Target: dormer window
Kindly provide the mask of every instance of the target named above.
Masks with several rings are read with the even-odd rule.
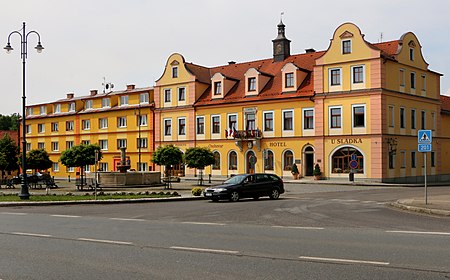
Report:
[[[415,49],[411,48],[409,50],[409,57],[411,61],[414,61],[414,50]]]
[[[350,54],[352,50],[351,49],[351,40],[343,40],[342,43],[342,53],[345,54]]]
[[[248,91],[256,91],[256,79],[255,77],[252,77],[248,78]]]
[[[40,115],[46,115],[47,111],[46,109],[47,109],[45,105],[41,106],[40,107]]]
[[[27,108],[26,112],[27,111],[26,113],[28,117],[29,116],[33,115],[33,108],[29,107],[31,108]]]
[[[140,96],[140,101],[141,105],[143,103],[149,103],[149,94],[147,93],[141,93]]]
[[[87,100],[85,104],[85,108],[86,110],[88,109],[92,109],[93,107],[93,100]]]
[[[178,68],[179,67],[176,66],[172,67],[172,78],[178,78]]]
[[[60,113],[61,111],[61,104],[55,104],[54,107],[54,113]]]
[[[286,73],[285,76],[285,87],[287,88],[294,87],[294,73],[290,72],[292,73]]]
[[[128,95],[123,95],[121,96],[120,97],[120,106],[128,105]]]
[[[214,95],[222,95],[222,82],[214,82]]]
[[[103,98],[102,101],[102,106],[103,108],[110,107],[110,98]]]
[[[68,104],[68,112],[75,112],[76,108],[75,106],[75,102],[72,102]]]

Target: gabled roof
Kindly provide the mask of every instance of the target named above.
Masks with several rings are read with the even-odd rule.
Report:
[[[441,106],[441,110],[444,110],[450,112],[450,97],[448,96],[440,95]]]
[[[209,68],[191,63],[185,63],[185,66],[189,72],[190,72],[196,77],[197,81],[202,82],[200,83],[210,84],[210,80],[212,76],[210,72],[210,68]]]
[[[383,54],[393,57],[394,56],[398,53],[399,48],[399,44],[402,42],[399,40],[393,40],[395,41],[390,41],[381,43],[371,44],[371,45],[377,49],[381,50]]]

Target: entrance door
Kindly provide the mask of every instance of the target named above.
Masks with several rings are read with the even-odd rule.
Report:
[[[255,173],[255,169],[256,159],[255,153],[253,151],[249,151],[246,156],[246,173],[251,174]]]
[[[314,149],[311,147],[307,147],[304,152],[305,162],[305,176],[313,176],[314,160]]]

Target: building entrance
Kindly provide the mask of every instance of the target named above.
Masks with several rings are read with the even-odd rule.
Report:
[[[310,146],[304,149],[304,166],[305,176],[313,176],[314,160],[314,149]]]
[[[255,173],[255,168],[256,162],[257,160],[254,152],[249,150],[246,156],[246,173],[251,174]]]

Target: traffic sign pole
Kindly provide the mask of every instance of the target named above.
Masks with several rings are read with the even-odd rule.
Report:
[[[424,180],[425,196],[425,205],[427,205],[427,154],[425,151],[424,156]]]

